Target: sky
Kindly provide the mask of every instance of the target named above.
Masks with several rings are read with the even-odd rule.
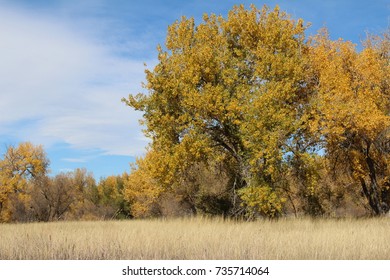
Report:
[[[7,146],[27,141],[43,146],[50,161],[51,175],[71,171],[77,168],[85,168],[93,173],[97,179],[130,171],[130,163],[144,154],[149,141],[144,135],[138,121],[143,115],[122,104],[121,98],[144,91],[142,84],[145,80],[144,69],[152,69],[157,62],[157,44],[164,45],[167,27],[182,16],[194,17],[198,24],[205,12],[225,16],[234,5],[243,4],[248,8],[253,2],[259,9],[265,4],[271,7],[277,5],[296,19],[301,18],[311,23],[306,35],[313,35],[324,26],[328,28],[332,39],[344,38],[359,45],[368,32],[378,34],[390,27],[390,2],[386,0],[282,0],[276,1],[184,0],[144,0],[140,1],[112,0],[0,0],[0,153],[4,154]]]

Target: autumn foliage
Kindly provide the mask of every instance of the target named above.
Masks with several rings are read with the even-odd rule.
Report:
[[[309,37],[305,34],[308,24],[301,19],[294,19],[278,8],[235,6],[226,17],[205,14],[201,23],[196,24],[194,19],[184,17],[169,26],[165,46],[158,46],[158,64],[152,69],[146,70],[145,92],[133,95],[123,100],[128,106],[143,113],[142,123],[145,135],[151,140],[144,157],[138,158],[127,175],[104,177],[98,183],[84,168],[50,177],[48,170],[49,162],[42,147],[23,142],[18,147],[9,147],[0,163],[0,221],[46,221],[66,219],[99,219],[141,217],[197,215],[218,215],[251,219],[262,217],[276,218],[284,215],[340,216],[384,215],[390,210],[390,31],[377,35],[369,35],[361,47],[343,39],[331,40],[326,28]]]
[[[104,178],[97,184],[92,174],[83,169],[77,169],[72,172],[60,173],[52,177],[49,176],[49,161],[42,147],[28,142],[8,147],[3,159],[0,160],[0,222],[20,222],[43,221],[70,220],[78,219],[87,220],[122,218],[130,218],[129,207],[123,196],[124,182],[127,178],[126,173],[121,176],[111,176]]]
[[[197,177],[206,176],[218,166],[220,172],[219,189],[224,190],[213,198],[227,198],[225,215],[252,217],[260,216],[277,217],[285,214],[334,215],[363,212],[355,205],[362,205],[375,215],[387,213],[389,209],[390,171],[389,167],[390,139],[389,34],[369,37],[360,51],[352,42],[330,39],[326,30],[321,30],[317,35],[307,38],[305,32],[307,26],[302,19],[295,20],[277,7],[275,9],[237,6],[226,16],[204,15],[202,23],[196,25],[193,18],[183,18],[169,27],[165,47],[158,46],[158,63],[153,70],[146,70],[146,93],[131,95],[124,101],[131,107],[144,113],[141,122],[146,128],[144,133],[152,140],[147,154],[129,176],[126,192],[130,201],[136,204],[134,215],[138,216],[139,211],[153,215],[152,209],[165,193],[175,194],[184,188],[190,188],[189,175],[198,167]],[[192,203],[194,213],[204,212],[204,208]],[[201,194],[194,192],[192,201],[198,201]]]

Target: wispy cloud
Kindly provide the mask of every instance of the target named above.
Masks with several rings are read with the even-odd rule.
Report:
[[[88,161],[88,159],[82,158],[63,158],[62,161],[76,163],[84,163]]]
[[[89,25],[79,27],[82,31],[74,29],[74,23],[59,20],[53,17],[5,6],[0,8],[0,101],[0,134],[13,135],[21,140],[29,140],[49,146],[58,142],[65,142],[76,148],[98,149],[107,154],[120,155],[131,155],[142,154],[146,141],[142,135],[138,122],[140,115],[121,103],[120,99],[130,92],[138,92],[144,76],[144,61],[118,55],[117,50],[121,46],[110,43],[105,44],[85,35],[94,32]],[[29,122],[28,127],[22,127],[25,122]],[[154,61],[146,62],[152,66]]]
[[[182,15],[193,16],[199,21],[204,12],[226,15],[228,10],[238,1],[228,0],[219,2],[207,1],[183,1],[179,0],[161,1],[146,0],[142,1],[73,0],[43,1],[24,1],[0,0],[0,136],[21,141],[29,140],[49,147],[59,143],[65,143],[69,148],[97,150],[100,155],[141,155],[147,142],[138,123],[141,114],[133,111],[120,102],[121,98],[141,90],[140,85],[144,78],[144,61],[150,69],[156,63],[154,50],[157,43],[163,43],[167,26]],[[388,1],[382,0],[374,1],[369,5],[364,1],[278,1],[274,0],[256,1],[243,0],[247,8],[253,1],[259,8],[264,2],[271,6],[278,4],[296,17],[301,17],[313,23],[313,33],[325,23],[335,38],[341,37],[358,42],[360,37],[366,30],[375,32],[388,25]]]

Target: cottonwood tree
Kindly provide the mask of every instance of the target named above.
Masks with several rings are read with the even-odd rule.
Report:
[[[104,217],[104,213],[99,213],[98,205],[98,201],[93,201],[93,195],[94,189],[97,193],[97,188],[93,174],[82,168],[78,168],[71,172],[59,173],[53,177],[43,176],[39,180],[35,180],[30,188],[31,202],[29,203],[36,220],[43,221],[47,221],[71,219],[96,219]]]
[[[389,195],[390,179],[390,144],[390,53],[389,32],[380,37],[369,38],[361,52],[357,52],[354,44],[340,40],[332,42],[325,30],[314,38],[310,52],[310,57],[313,69],[313,79],[317,80],[315,89],[316,97],[313,101],[316,109],[313,115],[312,130],[319,134],[323,141],[326,155],[332,164],[332,168],[345,168],[354,180],[360,184],[361,190],[374,214],[379,215],[388,211],[390,199]]]
[[[306,201],[301,206],[307,214],[320,215],[325,213],[321,200],[325,193],[320,183],[329,180],[332,170],[344,168],[353,180],[347,187],[359,185],[374,214],[379,215],[388,211],[390,202],[389,145],[390,118],[389,70],[389,33],[368,39],[360,53],[351,42],[332,41],[324,31],[308,41],[305,37],[306,26],[302,20],[293,20],[277,7],[272,10],[265,6],[261,10],[253,6],[248,10],[238,5],[227,16],[205,15],[202,23],[196,25],[193,19],[184,17],[169,27],[165,47],[158,47],[158,64],[154,69],[146,71],[146,94],[131,95],[124,101],[130,106],[144,113],[142,121],[146,128],[144,133],[153,139],[144,163],[130,175],[130,187],[136,175],[144,178],[143,190],[151,189],[149,199],[157,197],[152,193],[178,188],[194,166],[224,164],[229,172],[228,188],[231,193],[231,215],[244,213],[250,217],[258,215],[274,217],[282,213],[286,200],[293,201],[291,194],[293,189],[297,190],[294,196]],[[341,186],[334,175],[335,183],[327,186]]]
[[[17,147],[9,146],[2,160],[0,160],[0,221],[6,222],[12,219],[13,208],[17,202],[28,203],[30,197],[27,191],[28,184],[37,179],[46,175],[49,162],[43,149],[42,146],[36,146],[28,142],[20,143]]]
[[[294,20],[276,7],[273,11],[265,6],[260,10],[253,6],[248,11],[241,5],[230,11],[226,19],[215,15],[204,15],[202,23],[196,26],[193,18],[183,18],[169,27],[165,48],[159,46],[158,63],[154,69],[146,71],[146,84],[147,94],[130,95],[125,101],[128,105],[144,113],[142,123],[146,126],[145,134],[152,139],[151,152],[160,154],[151,167],[151,176],[161,188],[173,187],[194,163],[229,162],[232,177],[230,189],[233,194],[240,194],[241,200],[234,198],[233,215],[243,204],[250,211],[272,216],[278,215],[281,211],[283,201],[280,197],[278,179],[283,173],[283,156],[288,152],[287,143],[298,134],[294,133],[301,127],[308,93],[305,70],[307,67],[305,58],[306,46],[304,32],[306,28],[302,20]]]

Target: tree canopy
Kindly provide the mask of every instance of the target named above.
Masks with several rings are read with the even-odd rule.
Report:
[[[221,166],[227,178],[226,189],[230,194],[231,203],[230,214],[259,215],[274,217],[281,215],[289,203],[296,210],[292,193],[301,198],[302,209],[318,209],[312,211],[322,213],[319,197],[330,189],[329,178],[333,173],[333,185],[342,186],[347,181],[355,186],[359,185],[373,213],[380,214],[388,211],[389,163],[389,112],[389,35],[370,37],[366,42],[362,51],[358,52],[354,44],[341,40],[331,41],[325,30],[310,38],[305,37],[306,25],[302,19],[295,20],[277,7],[271,10],[265,5],[261,10],[252,5],[250,10],[241,5],[233,8],[226,17],[205,14],[201,23],[196,25],[194,19],[184,17],[169,26],[165,46],[158,46],[158,63],[153,70],[146,70],[146,93],[131,95],[123,101],[128,105],[144,113],[141,122],[145,127],[145,134],[152,140],[146,157],[129,177],[132,186],[137,185],[134,176],[141,176],[144,180],[137,180],[150,192],[181,188],[189,173],[196,166]],[[335,175],[340,167],[348,171],[349,177]],[[144,163],[153,157],[153,162]]]

